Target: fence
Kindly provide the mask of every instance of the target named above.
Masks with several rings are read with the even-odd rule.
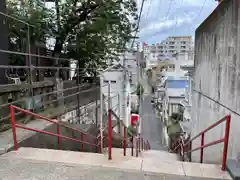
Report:
[[[228,145],[230,128],[231,116],[229,115],[227,115],[220,120],[210,126],[189,140],[185,141],[182,136],[179,139],[173,147],[170,147],[173,149],[170,151],[175,152],[179,152],[182,157],[182,160],[184,160],[184,156],[187,155],[188,155],[189,161],[191,161],[191,153],[195,151],[200,150],[200,163],[203,163],[204,148],[206,148],[223,142],[224,143],[223,147],[222,164],[222,170],[226,170],[227,153],[228,149]],[[224,137],[214,141],[210,142],[206,144],[204,142],[205,133],[206,133],[212,129],[225,121],[226,121],[225,129],[225,133]],[[199,147],[192,149],[192,142],[199,137],[201,137],[201,143],[200,147]]]
[[[83,68],[78,68],[76,60],[64,58],[56,58],[51,56],[51,54],[47,55],[36,54],[32,54],[9,51],[4,50],[0,50],[0,53],[4,53],[8,54],[17,55],[28,60],[31,56],[31,63],[25,63],[28,65],[0,65],[0,71],[4,72],[5,76],[0,78],[7,79],[6,84],[0,85],[0,132],[10,128],[10,124],[8,123],[9,115],[8,105],[13,105],[36,112],[48,117],[57,117],[67,113],[68,112],[76,111],[76,116],[75,122],[81,123],[80,116],[85,112],[82,112],[80,107],[88,104],[94,101],[97,109],[99,105],[99,92],[100,90],[98,78],[88,77],[84,77],[80,72],[84,73]],[[16,120],[26,123],[30,120],[30,118],[26,118],[22,115],[16,114]],[[60,62],[58,66],[52,66],[56,60]],[[94,124],[95,122],[97,124],[98,119],[96,115]]]
[[[91,77],[85,77],[85,74],[91,72],[91,76],[96,75],[97,68],[80,67],[77,60],[72,59],[72,56],[66,53],[55,55],[52,47],[46,47],[50,44],[41,44],[38,42],[32,42],[34,26],[22,20],[4,13],[0,12],[1,19],[6,22],[6,26],[1,29],[7,29],[7,25],[22,28],[22,33],[21,35],[10,32],[6,35],[4,32],[2,45],[0,51],[1,62],[0,67],[0,131],[4,131],[10,128],[9,119],[9,111],[8,106],[13,105],[36,112],[48,117],[54,118],[68,112],[76,111],[77,115],[76,122],[82,122],[79,118],[81,113],[80,107],[94,101],[96,105],[99,98],[99,88],[98,79]],[[27,123],[31,118],[26,118],[22,115],[16,115],[16,121]],[[20,45],[13,41],[17,39],[21,40]],[[10,41],[11,42],[7,43],[8,36]]]
[[[127,136],[127,127],[119,117],[121,108],[120,103],[120,99],[119,94],[115,94],[110,96],[109,90],[107,98],[103,97],[103,102],[100,103],[100,128],[97,135],[94,136],[90,134],[73,127],[67,126],[69,125],[64,124],[60,121],[56,121],[46,117],[16,106],[14,105],[10,105],[10,113],[14,144],[14,150],[18,149],[17,135],[16,130],[18,128],[26,130],[44,134],[58,138],[57,139],[58,150],[61,148],[61,139],[64,139],[76,142],[81,144],[81,151],[84,151],[84,146],[87,145],[95,148],[95,151],[100,153],[103,151],[103,147],[107,144],[108,152],[108,157],[110,161],[112,158],[112,146],[114,140],[120,139],[120,142],[116,141],[115,145],[120,146],[123,150],[123,156],[126,156],[126,150],[127,146],[131,148],[131,155],[133,156],[134,147],[136,151],[136,157],[138,157],[141,151],[150,149],[150,145],[148,141],[146,141],[138,135],[131,134],[130,136]],[[33,118],[47,121],[56,124],[57,132],[58,133],[54,133],[25,126],[16,122],[15,118],[16,116],[15,110],[24,115],[33,117]],[[80,134],[80,138],[75,138],[62,135],[60,128],[62,126]],[[107,103],[108,107],[108,111],[104,112],[104,104]],[[116,125],[119,125],[118,131],[115,130]],[[117,121],[113,125],[113,119]],[[113,100],[117,97],[117,101]],[[113,106],[112,102],[116,102]],[[121,128],[123,128],[123,132],[121,132]],[[106,134],[102,133],[106,130]],[[95,105],[99,105],[98,103]]]
[[[96,148],[96,152],[99,152],[100,146],[99,137],[96,137],[91,135],[87,133],[60,123],[61,122],[58,122],[48,118],[42,116],[31,112],[32,111],[25,110],[15,106],[11,105],[10,104],[11,121],[12,125],[12,129],[14,145],[14,149],[15,151],[18,150],[18,146],[17,137],[16,128],[24,129],[25,130],[34,131],[34,132],[46,134],[52,136],[57,137],[58,147],[58,149],[61,149],[61,139],[65,139],[73,141],[77,143],[81,143],[81,150],[84,151],[84,144],[87,144]],[[56,134],[42,130],[40,130],[32,128],[19,124],[16,123],[15,119],[14,110],[16,110],[27,115],[27,116],[31,116],[40,120],[44,120],[50,122],[54,124],[56,124],[57,128],[57,134]],[[60,128],[60,126],[63,126],[81,134],[81,140],[61,135]],[[97,143],[92,143],[87,140],[88,138],[92,138]]]

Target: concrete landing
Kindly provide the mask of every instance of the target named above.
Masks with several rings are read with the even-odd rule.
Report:
[[[53,180],[56,179],[60,180],[65,179],[77,180],[81,179],[88,180],[107,180],[111,179],[118,180],[123,179],[130,180],[147,180],[145,179],[156,180],[164,179],[171,180],[192,179],[196,180],[205,179],[231,179],[227,172],[223,172],[220,170],[220,166],[207,164],[197,164],[171,160],[169,161],[160,159],[160,154],[153,159],[149,157],[145,158],[148,155],[144,153],[143,157],[138,158],[129,156],[123,156],[119,154],[119,150],[113,149],[113,160],[109,161],[106,154],[86,153],[67,151],[61,151],[46,149],[21,148],[15,152],[10,152],[1,156],[0,157],[0,169],[1,179],[15,180],[16,179],[21,180],[32,179],[37,180],[44,179],[49,179]],[[154,152],[148,152],[153,157]]]

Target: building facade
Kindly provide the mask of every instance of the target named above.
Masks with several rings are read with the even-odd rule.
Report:
[[[101,77],[101,90],[102,94],[106,97],[104,103],[105,107],[108,107],[108,103],[107,98],[109,94],[111,98],[111,106],[113,110],[120,119],[123,120],[124,124],[128,126],[130,124],[131,112],[131,90],[129,78],[129,74],[126,75],[126,79],[125,83],[126,87],[125,86],[126,90],[124,93],[124,69],[121,65],[117,65],[103,73]],[[110,95],[109,92],[109,83],[110,85]]]
[[[193,49],[193,41],[191,36],[175,36],[171,37],[168,37],[165,41],[164,39],[161,43],[153,44],[150,46],[149,47],[150,53],[152,54],[153,58],[157,58],[158,59],[167,56],[171,57],[175,55],[174,54],[178,53],[182,53],[190,51],[194,50]]]

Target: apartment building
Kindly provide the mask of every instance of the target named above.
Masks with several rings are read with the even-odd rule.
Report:
[[[167,56],[172,57],[177,53],[183,53],[188,52],[193,50],[193,41],[191,36],[171,36],[173,37],[168,37],[167,39],[162,41],[161,43],[153,44],[150,47],[150,53],[151,53],[153,58],[160,59],[162,58],[160,57],[165,57]]]

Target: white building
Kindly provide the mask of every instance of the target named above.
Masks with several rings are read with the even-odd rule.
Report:
[[[123,88],[124,82],[124,69],[122,65],[118,64],[113,66],[103,73],[101,77],[100,76],[101,82],[101,91],[105,97],[106,97],[104,101],[105,103],[105,107],[108,107],[108,103],[107,98],[109,94],[109,84],[110,86],[111,107],[118,117],[120,117],[120,120],[123,120],[124,124],[128,126],[130,124],[131,110],[131,89],[129,79],[129,73],[128,76],[127,74],[125,86],[126,84],[126,90],[125,92],[123,91],[124,87]]]
[[[157,59],[167,55],[167,56],[172,57],[174,54],[179,53],[183,53],[194,50],[193,49],[193,41],[191,36],[176,36],[172,37],[169,37],[165,40],[160,43],[154,44],[153,43],[150,47],[149,45],[150,52],[154,58],[158,58]]]

